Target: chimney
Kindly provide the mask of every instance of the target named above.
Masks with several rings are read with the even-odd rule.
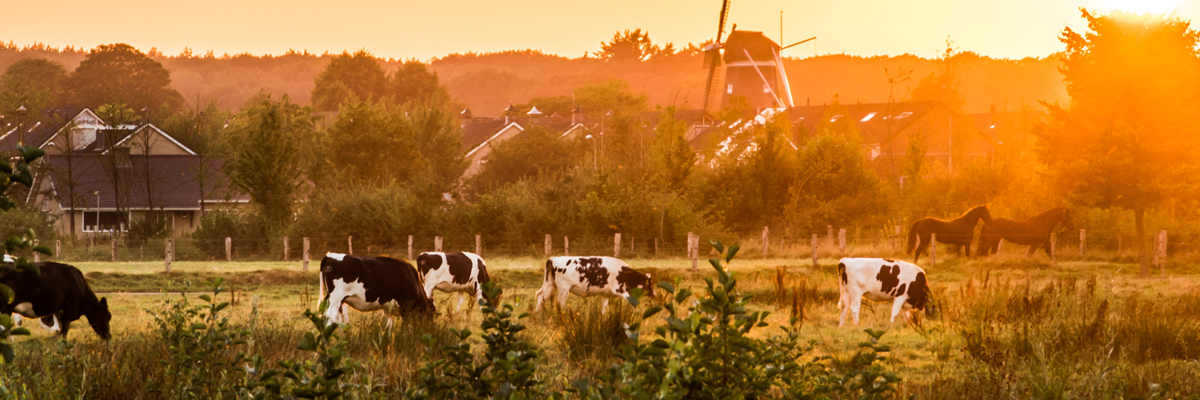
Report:
[[[581,106],[576,105],[576,106],[572,111],[572,125],[576,125],[583,122],[582,110]]]
[[[472,114],[471,110],[469,108],[465,109],[460,112],[460,116],[461,120],[465,121],[470,119],[472,118]]]
[[[511,102],[510,103],[509,107],[504,110],[505,120],[505,125],[509,125],[512,121],[512,117],[515,113],[517,109],[513,106]]]

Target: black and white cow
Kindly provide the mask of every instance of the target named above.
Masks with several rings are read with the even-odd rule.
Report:
[[[930,295],[925,272],[918,266],[908,262],[876,258],[842,258],[838,266],[840,300],[838,304],[840,311],[839,327],[844,325],[847,312],[853,312],[853,322],[857,325],[859,321],[859,313],[862,297],[877,302],[892,301],[891,323],[903,309],[906,318],[910,318],[910,309],[924,310]]]
[[[13,314],[27,318],[41,319],[42,324],[53,331],[55,327],[65,340],[69,332],[71,323],[85,316],[93,329],[101,338],[107,340],[111,335],[109,323],[112,317],[106,298],[98,298],[88,284],[81,271],[74,266],[51,262],[37,263],[40,273],[35,273],[31,271],[11,272],[0,278],[0,282],[14,290],[14,300],[10,303],[0,297],[0,314]]]
[[[328,253],[322,261],[320,270],[321,288],[321,301],[329,301],[325,314],[331,322],[349,323],[346,305],[362,312],[367,312],[388,309],[393,316],[413,315],[420,317],[431,317],[436,311],[433,302],[426,296],[421,283],[421,277],[414,266],[406,261],[384,257],[364,258],[336,253]]]
[[[604,296],[602,303],[602,312],[606,312],[609,298],[629,298],[628,290],[632,288],[641,288],[648,296],[654,297],[654,287],[651,275],[639,273],[620,260],[612,257],[552,257],[546,261],[543,287],[536,293],[537,300],[534,312],[539,311],[545,300],[557,293],[559,306],[565,306],[569,292],[581,297],[587,297],[597,295]]]
[[[417,267],[424,281],[424,288],[426,296],[432,299],[433,289],[445,292],[457,292],[458,301],[456,310],[460,310],[463,303],[463,293],[469,293],[475,295],[477,302],[484,297],[480,286],[490,281],[484,260],[478,255],[467,252],[448,253],[436,252],[426,252],[420,254],[417,259]]]

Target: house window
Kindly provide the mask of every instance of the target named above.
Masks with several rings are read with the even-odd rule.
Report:
[[[876,112],[872,112],[870,113],[860,120],[860,122],[867,122],[873,118],[877,113]]]
[[[763,87],[763,93],[771,93],[771,89],[769,85],[768,84],[764,84]]]
[[[83,211],[83,232],[106,232],[118,229],[124,233],[127,229],[121,217],[123,213],[112,211],[107,212],[103,211],[99,212]]]
[[[733,92],[733,86],[732,84],[728,84],[727,87],[727,94],[732,94]]]

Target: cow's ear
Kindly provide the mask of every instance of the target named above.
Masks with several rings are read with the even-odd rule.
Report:
[[[650,273],[646,273],[645,276],[646,274],[647,279],[651,279],[652,278]]]
[[[101,307],[103,307],[107,308],[107,299],[104,297],[102,297],[99,303]]]

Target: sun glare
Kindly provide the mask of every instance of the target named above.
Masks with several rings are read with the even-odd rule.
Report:
[[[1102,0],[1103,6],[1109,10],[1117,10],[1136,13],[1151,13],[1158,14],[1169,13],[1176,10],[1179,6],[1180,0]]]

